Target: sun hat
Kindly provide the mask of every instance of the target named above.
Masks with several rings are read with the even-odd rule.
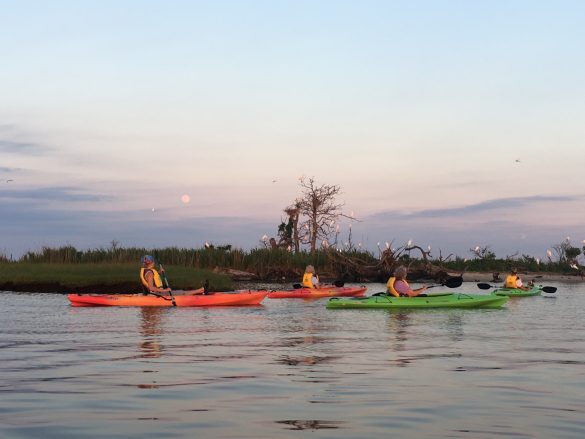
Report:
[[[141,257],[141,263],[144,264],[150,263],[154,263],[154,259],[153,256],[149,255],[145,255]]]

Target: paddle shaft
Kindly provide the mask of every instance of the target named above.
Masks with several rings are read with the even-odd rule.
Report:
[[[165,287],[170,289],[169,293],[171,300],[173,306],[177,306],[176,303],[175,299],[173,295],[172,290],[170,286],[163,267],[159,262],[159,265],[163,282],[163,283]]]

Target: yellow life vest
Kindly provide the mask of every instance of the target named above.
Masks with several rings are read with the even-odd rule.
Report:
[[[388,293],[396,297],[400,297],[400,294],[395,290],[394,285],[396,279],[393,275],[392,277],[390,277],[387,283],[387,293]]]
[[[145,278],[145,276],[146,272],[151,271],[153,275],[153,282],[154,286],[158,288],[162,288],[163,286],[162,280],[159,274],[156,269],[152,268],[141,268],[140,273],[140,280],[145,290],[145,292],[149,292],[149,287],[148,283]]]
[[[312,279],[314,276],[317,280],[317,284],[318,282],[318,276],[314,275],[314,273],[306,273],[308,272],[304,273],[302,283],[304,287],[311,288],[315,288],[313,284]]]
[[[517,288],[517,281],[518,277],[515,275],[508,275],[506,278],[504,287],[507,288]]]

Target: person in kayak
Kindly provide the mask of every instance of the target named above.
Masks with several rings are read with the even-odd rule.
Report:
[[[319,288],[320,285],[318,276],[315,274],[315,270],[313,266],[312,265],[308,265],[305,270],[303,277],[302,283],[303,287],[308,288]]]
[[[407,274],[407,268],[404,266],[398,266],[395,270],[393,276],[388,279],[387,286],[387,293],[394,296],[405,296],[412,297],[417,296],[426,291],[428,287],[424,286],[415,290],[412,289],[406,280]]]
[[[154,293],[157,294],[173,293],[173,295],[183,295],[204,294],[206,289],[202,288],[196,290],[182,291],[183,290],[174,291],[169,287],[164,287],[161,276],[155,268],[154,258],[149,255],[144,255],[141,260],[143,266],[140,270],[140,279],[143,289],[144,294]],[[163,269],[160,273],[164,273]]]
[[[506,278],[504,286],[506,288],[520,289],[525,291],[531,289],[528,287],[524,286],[521,278],[517,273],[517,269],[513,267],[510,273]]]

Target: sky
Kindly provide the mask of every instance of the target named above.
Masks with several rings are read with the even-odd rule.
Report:
[[[585,189],[582,183],[585,163],[585,29],[582,25],[585,3],[578,1],[372,1],[258,1],[180,1],[126,0],[122,1],[0,0],[0,253],[16,256],[48,246],[72,245],[80,249],[108,247],[113,239],[123,246],[200,248],[206,242],[249,249],[259,246],[262,235],[275,236],[285,207],[301,194],[299,179],[313,177],[318,184],[340,185],[344,212],[357,218],[352,223],[352,243],[374,251],[379,243],[430,245],[434,256],[453,254],[470,258],[470,248],[489,246],[499,258],[515,254],[543,257],[548,249],[569,237],[579,248],[585,238]],[[347,239],[349,220],[341,220],[340,238]]]

